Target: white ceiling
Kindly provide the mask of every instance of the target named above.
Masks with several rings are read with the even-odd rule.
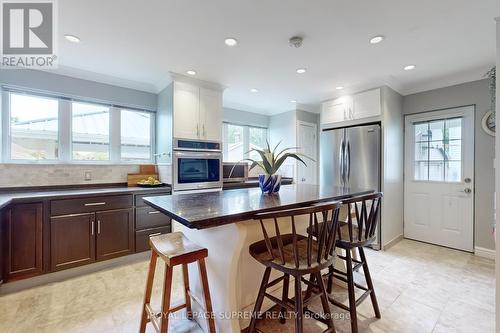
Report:
[[[100,0],[59,0],[59,49],[60,73],[155,92],[167,85],[169,81],[168,71],[183,73],[190,68],[197,71],[197,78],[219,83],[228,87],[224,95],[224,106],[269,114],[278,113],[295,108],[289,101],[295,99],[301,104],[310,105],[346,93],[386,84],[405,95],[411,93],[481,78],[486,71],[495,61],[495,0],[369,0],[313,0],[250,0],[150,0],[146,1]],[[303,48],[295,49],[288,46],[288,40],[293,35],[304,36]],[[73,34],[81,37],[82,43],[74,44],[63,39],[62,34]],[[240,42],[237,47],[227,47],[223,41],[228,36],[237,38]],[[381,44],[371,45],[368,39],[379,34],[387,37]],[[412,71],[403,71],[402,66],[413,63],[418,67]],[[300,67],[307,67],[307,73],[301,75],[294,73]],[[339,85],[347,87],[341,92],[334,90]],[[250,88],[257,88],[259,93],[251,93]]]

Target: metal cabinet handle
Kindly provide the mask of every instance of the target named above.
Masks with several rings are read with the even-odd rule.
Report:
[[[101,232],[101,221],[99,220],[97,220],[97,233],[100,234]]]
[[[91,235],[94,235],[95,228],[94,221],[91,221]]]
[[[197,123],[196,128],[197,137],[199,137],[199,123],[198,125]]]
[[[158,214],[161,212],[159,211],[150,211],[147,213],[151,215],[154,214]]]
[[[203,123],[202,127],[203,131],[203,137],[207,136],[206,135],[205,130],[205,126]]]
[[[159,233],[154,233],[149,235],[150,238],[154,236],[162,235],[161,234],[161,232],[157,232]]]
[[[106,205],[106,202],[97,202],[93,203],[85,203],[84,206],[97,206]]]

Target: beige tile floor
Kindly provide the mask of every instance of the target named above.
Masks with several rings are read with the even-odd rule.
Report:
[[[467,332],[494,332],[495,290],[494,262],[462,252],[403,239],[387,252],[366,251],[383,317],[378,320],[374,317],[369,298],[360,306],[358,319],[361,332],[414,332],[418,333]],[[140,262],[63,281],[0,296],[0,332],[96,332],[137,332],[147,267],[147,262]],[[265,332],[293,332],[293,321],[282,325],[273,320],[265,320],[258,323],[258,328]],[[202,332],[194,323],[187,321],[174,321],[170,332]],[[180,271],[175,271],[173,303],[182,303],[182,285]],[[306,320],[304,332],[320,332],[324,325],[312,320]],[[350,332],[349,320],[335,320],[337,332]],[[345,289],[335,288],[334,295],[337,299],[346,300]],[[159,302],[160,279],[156,279],[154,301]],[[320,309],[319,304],[313,304],[313,309]],[[337,308],[333,309],[337,312],[342,312]]]

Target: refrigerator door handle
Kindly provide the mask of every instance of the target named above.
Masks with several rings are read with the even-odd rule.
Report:
[[[345,185],[344,159],[345,151],[345,145],[344,140],[342,140],[340,145],[339,158],[339,169],[341,181],[342,185]]]
[[[345,173],[346,183],[349,183],[350,177],[350,165],[351,167],[350,158],[350,143],[348,140],[345,152],[346,157],[345,158],[345,169],[346,169]]]

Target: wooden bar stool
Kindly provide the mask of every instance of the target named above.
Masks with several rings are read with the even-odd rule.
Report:
[[[335,269],[333,265],[329,267],[328,278],[328,293],[331,293],[332,280],[335,278],[347,283],[348,291],[349,307],[329,296],[329,300],[332,304],[350,312],[351,322],[351,333],[358,333],[357,314],[356,307],[364,301],[369,295],[370,297],[376,318],[381,318],[381,316],[366,258],[363,247],[375,242],[381,200],[383,196],[382,192],[354,197],[341,202],[347,209],[347,222],[339,221],[338,228],[338,239],[336,243],[337,248],[345,249],[345,256],[336,256],[346,262],[346,272]],[[366,286],[360,285],[354,281],[354,272],[363,267],[364,276],[366,281]],[[308,228],[308,233],[317,237],[318,231],[322,229],[319,225],[319,229],[312,228]],[[361,289],[365,292],[356,300],[355,288]],[[353,258],[352,252],[357,249],[361,258],[357,259]]]
[[[208,321],[209,333],[216,333],[205,262],[204,258],[208,257],[208,250],[197,245],[191,242],[180,232],[165,234],[150,237],[151,255],[142,312],[142,317],[140,327],[140,333],[144,333],[148,322],[150,322],[158,333],[168,333],[168,327],[169,315],[184,308],[187,310],[188,318],[192,318],[191,299],[198,303],[204,310]],[[161,312],[159,313],[153,311],[150,304],[157,259],[159,256],[165,263],[164,281]],[[173,274],[173,267],[177,265],[182,265],[183,273],[185,296],[185,303],[174,308],[170,308],[171,287]],[[197,261],[204,293],[205,307],[202,303],[195,295],[190,292],[188,270],[188,264]]]
[[[330,202],[307,207],[257,214],[254,218],[260,220],[264,240],[251,244],[249,250],[251,255],[258,261],[266,267],[247,333],[256,333],[256,322],[259,316],[264,298],[265,296],[280,306],[280,311],[283,318],[280,322],[284,323],[284,314],[286,310],[294,311],[295,317],[295,332],[303,333],[303,314],[306,312],[326,324],[328,328],[323,332],[335,332],[334,326],[328,302],[326,290],[321,277],[321,270],[333,265],[335,255],[335,247],[337,231],[338,213],[341,202]],[[309,227],[318,227],[318,220],[321,222],[325,221],[320,229],[318,240],[313,239],[312,235],[306,236],[297,233],[296,228],[295,217],[305,215],[309,217]],[[316,314],[307,309],[307,305],[317,297],[321,298],[324,316]],[[283,287],[281,299],[267,293],[267,289],[281,282],[283,280]],[[291,233],[281,234],[279,226],[278,219],[287,221],[291,226]],[[291,300],[288,296],[288,291],[290,276],[294,277],[295,291],[295,299]],[[265,225],[263,220],[274,221],[274,229],[275,237],[269,237],[269,232]],[[271,268],[281,272],[284,275],[270,282]],[[302,282],[309,287],[305,297],[302,293]],[[310,275],[310,280],[305,279],[304,275]]]

